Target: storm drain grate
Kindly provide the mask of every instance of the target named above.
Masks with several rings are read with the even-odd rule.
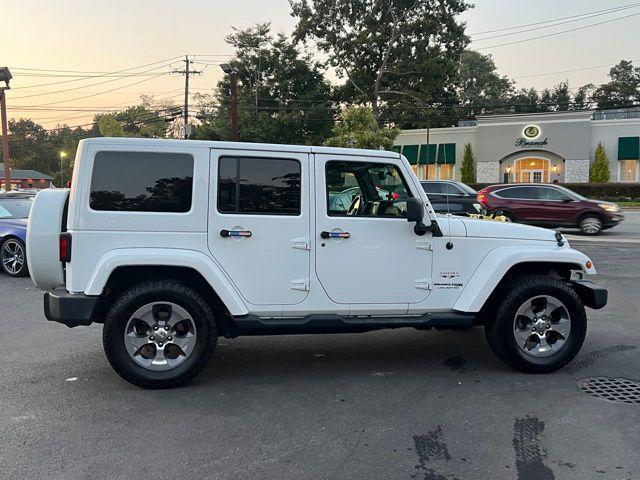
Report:
[[[640,404],[640,383],[635,381],[630,380],[623,378],[599,377],[584,379],[579,383],[579,387],[585,392],[593,396],[617,403],[634,404]]]

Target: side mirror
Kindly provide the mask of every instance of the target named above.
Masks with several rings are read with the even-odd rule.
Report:
[[[407,212],[407,218],[408,222],[421,222],[424,217],[424,204],[419,199],[415,198],[408,198],[406,202]]]
[[[428,226],[423,223],[424,215],[424,205],[420,199],[416,198],[407,198],[406,202],[407,212],[407,222],[415,222],[414,231],[416,235],[423,236],[428,232],[432,232],[434,237],[441,237],[442,233],[437,222],[434,219],[429,226]]]

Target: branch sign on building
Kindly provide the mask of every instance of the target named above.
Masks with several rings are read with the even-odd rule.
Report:
[[[549,144],[548,137],[540,140],[542,132],[541,128],[536,125],[528,125],[523,129],[521,137],[517,138],[515,142],[515,146],[520,147],[533,147],[546,146]]]

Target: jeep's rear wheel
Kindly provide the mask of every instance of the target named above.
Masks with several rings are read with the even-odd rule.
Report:
[[[179,386],[193,379],[207,364],[215,348],[217,337],[215,320],[211,309],[198,293],[178,281],[166,280],[145,282],[133,287],[120,296],[107,314],[103,332],[103,342],[106,355],[114,370],[124,379],[142,388],[169,388]]]
[[[497,311],[494,319],[487,324],[485,331],[489,345],[498,357],[515,369],[529,373],[547,373],[561,368],[573,359],[581,348],[586,334],[587,320],[583,304],[573,289],[564,282],[550,277],[532,275],[514,280],[506,297],[497,304]]]

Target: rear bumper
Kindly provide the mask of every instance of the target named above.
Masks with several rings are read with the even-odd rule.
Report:
[[[576,280],[571,282],[574,289],[585,305],[593,309],[600,309],[606,306],[608,298],[608,291],[604,288],[599,286],[593,282],[585,280]]]
[[[63,289],[55,289],[44,293],[44,311],[45,315],[48,320],[64,324],[69,327],[73,327],[83,325],[89,325],[92,323],[93,313],[99,297],[70,293]]]

